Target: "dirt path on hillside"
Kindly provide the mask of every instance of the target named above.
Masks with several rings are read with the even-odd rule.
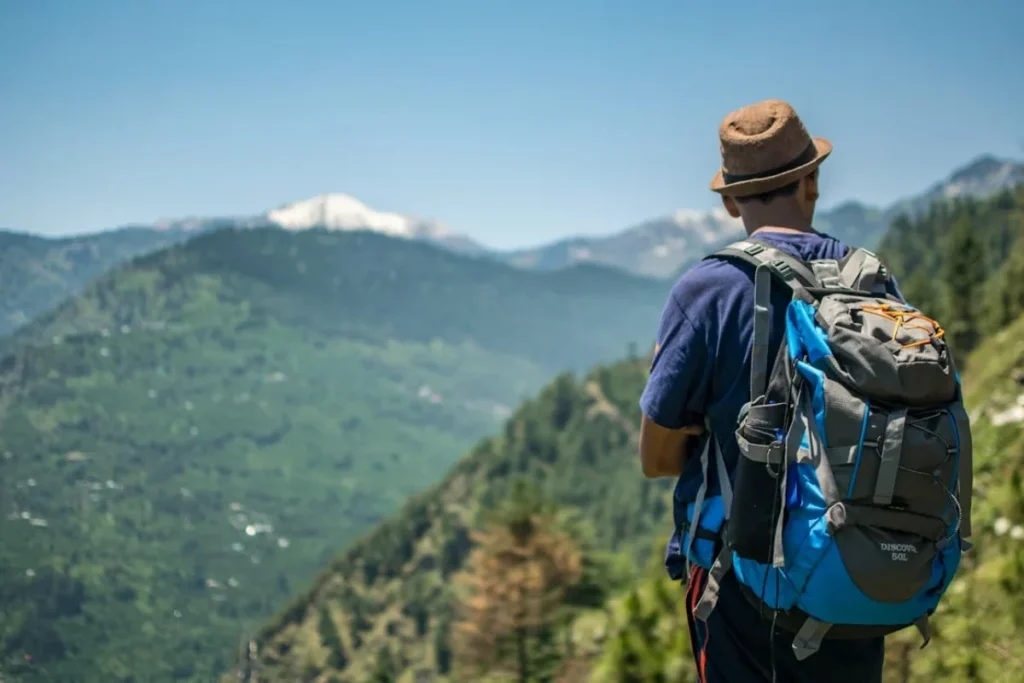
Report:
[[[634,442],[639,440],[639,434],[637,426],[623,416],[619,410],[605,396],[598,382],[592,380],[585,383],[585,391],[595,401],[587,410],[588,420],[599,414],[606,415],[621,426]]]

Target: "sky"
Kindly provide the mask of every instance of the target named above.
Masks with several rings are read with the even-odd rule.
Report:
[[[496,249],[533,245],[576,234],[605,234],[678,209],[712,209],[718,202],[707,186],[718,165],[717,124],[728,111],[771,96],[791,101],[813,134],[830,138],[836,149],[821,171],[824,207],[853,198],[879,205],[915,194],[981,154],[1023,159],[1024,1],[1004,0],[713,2],[682,0],[282,0],[276,1],[0,0],[0,227],[50,235],[80,233],[177,217],[253,214],[325,192],[347,192],[376,209],[435,219]]]

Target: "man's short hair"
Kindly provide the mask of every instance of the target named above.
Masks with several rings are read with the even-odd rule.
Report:
[[[797,180],[785,185],[763,193],[735,198],[738,203],[744,204],[753,201],[759,201],[766,204],[776,198],[787,197],[791,197],[797,192],[801,178]],[[807,175],[810,176],[816,175],[817,169]]]

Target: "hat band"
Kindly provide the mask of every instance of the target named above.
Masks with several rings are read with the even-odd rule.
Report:
[[[814,160],[817,154],[817,147],[812,140],[801,154],[794,159],[781,166],[771,169],[751,174],[733,174],[727,173],[723,170],[722,175],[724,182],[728,184],[770,177],[778,175],[802,166]]]

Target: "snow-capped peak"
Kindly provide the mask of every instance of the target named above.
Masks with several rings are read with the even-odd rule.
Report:
[[[267,220],[289,230],[300,230],[320,226],[332,230],[370,230],[398,237],[412,238],[419,237],[439,237],[446,234],[446,230],[438,224],[394,213],[376,211],[348,194],[331,193],[296,202],[270,211],[266,215]]]
[[[672,217],[672,221],[681,229],[694,232],[705,244],[719,241],[725,237],[743,234],[742,220],[730,217],[724,208],[719,207],[705,211],[681,209],[675,212]]]

